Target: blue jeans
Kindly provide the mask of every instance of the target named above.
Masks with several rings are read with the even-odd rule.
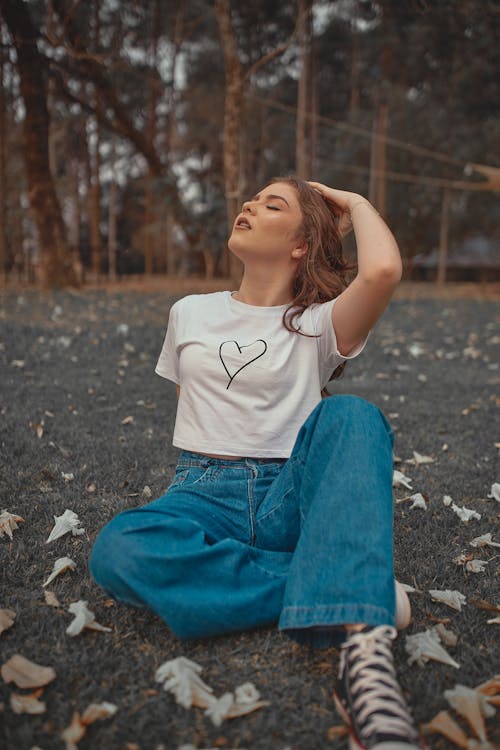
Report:
[[[135,606],[146,606],[159,615],[180,639],[215,635],[279,622],[279,627],[294,639],[319,648],[340,643],[345,623],[394,624],[395,601],[393,559],[392,430],[377,407],[358,397],[341,395],[326,398],[314,409],[300,430],[290,459],[216,459],[185,451],[180,454],[175,477],[165,495],[147,505],[122,512],[102,529],[93,548],[89,567],[97,583],[112,597]]]

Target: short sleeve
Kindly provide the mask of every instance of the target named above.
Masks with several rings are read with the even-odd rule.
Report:
[[[338,366],[344,362],[355,358],[362,352],[366,344],[367,338],[362,341],[347,355],[341,354],[338,350],[337,341],[332,319],[332,313],[335,302],[335,298],[327,302],[311,306],[311,311],[313,326],[315,332],[317,336],[320,370],[320,377],[322,388],[329,381],[333,372]]]
[[[179,366],[179,356],[177,348],[177,338],[179,322],[179,302],[176,302],[170,309],[168,324],[166,334],[157,364],[155,369],[155,373],[180,385]]]

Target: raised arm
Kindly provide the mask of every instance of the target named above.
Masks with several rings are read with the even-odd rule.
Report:
[[[366,337],[387,306],[402,274],[402,262],[398,246],[392,232],[369,201],[358,194],[331,188],[316,182],[310,182],[331,205],[339,220],[339,229],[342,235],[354,228],[357,251],[357,275],[348,287],[339,296],[333,309],[333,322],[339,350],[342,354],[347,354]]]

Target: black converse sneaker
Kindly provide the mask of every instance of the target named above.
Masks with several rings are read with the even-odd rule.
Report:
[[[392,641],[396,636],[396,630],[392,627],[384,625],[350,633],[341,648],[340,664],[338,685],[334,692],[336,707],[343,719],[350,727],[350,750],[421,750],[418,735],[395,674],[392,651]]]

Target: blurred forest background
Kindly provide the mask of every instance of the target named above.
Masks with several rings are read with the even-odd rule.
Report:
[[[241,202],[275,175],[294,173],[368,195],[398,237],[408,278],[500,280],[500,153],[499,144],[500,74],[500,3],[486,0],[299,0],[270,3],[266,0],[0,0],[0,272],[2,280],[61,287],[135,274],[181,276],[234,277],[238,272],[226,249],[228,230]]]

